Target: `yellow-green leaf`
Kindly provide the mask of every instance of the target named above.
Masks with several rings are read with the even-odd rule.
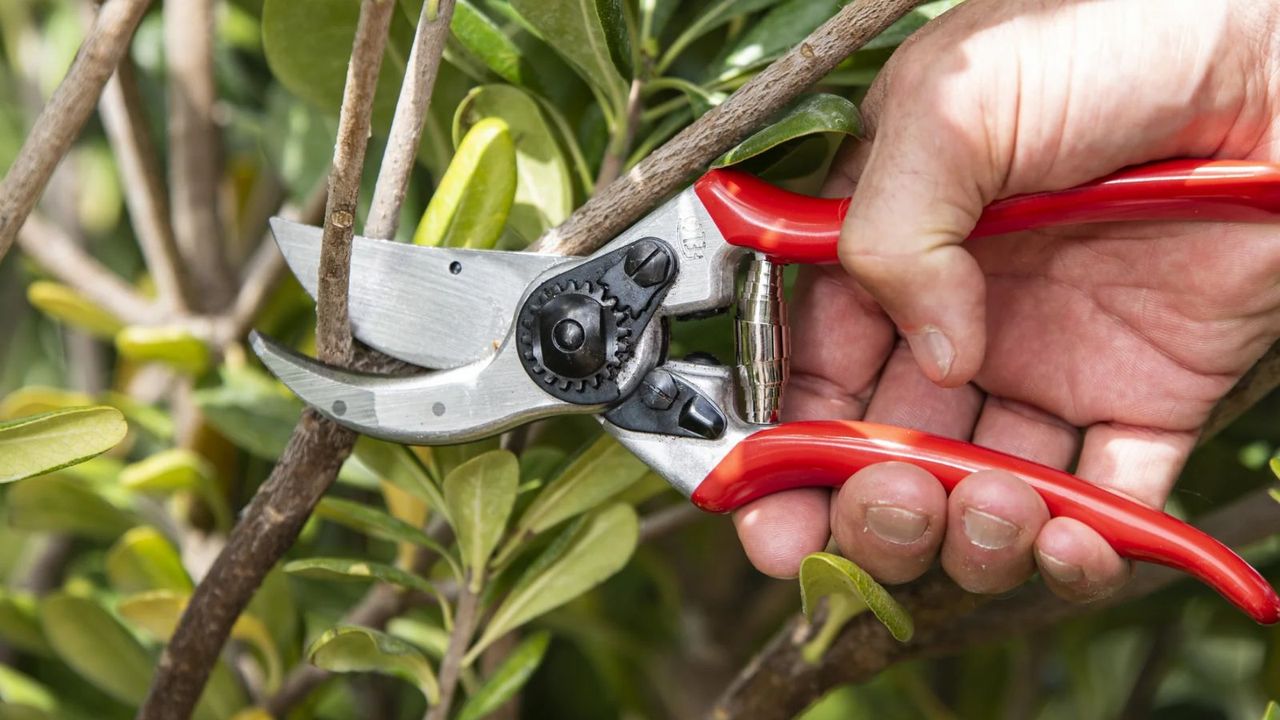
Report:
[[[88,406],[94,403],[93,398],[87,394],[58,388],[42,386],[26,386],[13,391],[0,402],[0,421],[59,410]]]
[[[540,664],[550,640],[550,634],[543,630],[523,640],[491,674],[480,688],[469,695],[456,720],[480,720],[500,707],[520,690]]]
[[[135,638],[105,609],[95,601],[60,592],[45,597],[40,604],[40,617],[44,633],[58,657],[78,674],[106,693],[127,704],[137,706],[145,698],[153,668],[153,659]]]
[[[335,498],[323,498],[316,507],[315,515],[362,532],[370,536],[395,542],[403,542],[431,549],[449,562],[460,580],[462,575],[451,553],[444,547],[418,528],[401,521],[382,511],[356,502]]]
[[[7,720],[25,720],[39,718],[53,718],[58,716],[58,703],[54,695],[43,685],[34,679],[4,664],[0,664],[0,718]]]
[[[49,655],[50,649],[43,635],[37,611],[37,601],[33,595],[0,587],[0,641],[12,647],[37,655]]]
[[[154,590],[133,595],[122,600],[117,609],[127,621],[163,642],[167,642],[173,633],[189,600],[189,593],[169,590]],[[282,662],[270,632],[261,620],[249,613],[243,613],[236,619],[231,631],[231,637],[252,647],[261,661],[268,689],[272,691],[278,688],[282,672]]]
[[[425,502],[433,510],[442,514],[447,512],[441,491],[415,457],[412,451],[404,446],[362,436],[357,442],[350,461],[356,464],[379,479],[390,483]]]
[[[430,657],[439,660],[446,653],[450,637],[449,632],[437,625],[415,618],[400,617],[392,620],[388,623],[387,630],[390,634],[410,642],[420,649]]]
[[[379,486],[389,515],[415,528],[426,527],[429,509],[425,502],[391,483],[380,479]],[[408,567],[417,551],[416,543],[398,542],[396,565],[403,567]]]
[[[837,95],[819,93],[803,97],[782,113],[769,124],[717,159],[711,167],[723,167],[736,164],[760,155],[788,141],[811,135],[829,133],[846,136],[858,136],[861,132],[861,120],[856,105],[850,101]]]
[[[1267,705],[1262,720],[1280,720],[1280,705],[1275,701],[1270,701]]]
[[[209,506],[219,527],[226,529],[231,527],[231,514],[225,498],[219,488],[212,465],[197,453],[181,448],[174,448],[154,454],[141,461],[128,465],[121,471],[119,479],[122,486],[135,491],[168,494],[184,491],[194,492]]]
[[[106,407],[90,407],[61,410],[23,418],[0,424],[0,483],[5,483],[53,471],[82,461],[112,448],[124,438],[128,428],[123,416],[117,409]]]
[[[512,0],[512,5],[549,45],[568,61],[593,88],[601,99],[607,113],[619,113],[624,102],[626,90],[625,83],[614,62],[610,39],[618,34],[610,30],[616,24],[618,12],[615,4],[593,0],[561,0],[557,2],[542,0]]]
[[[137,523],[131,513],[114,504],[83,479],[61,474],[26,479],[7,490],[5,507],[10,527],[38,531],[65,532],[103,540],[112,540]]]
[[[493,614],[481,637],[468,654],[468,660],[474,658],[493,641],[529,621],[573,599],[602,582],[623,567],[632,556],[638,537],[638,521],[635,512],[629,505],[615,504],[591,514],[578,523],[567,528],[545,552],[543,558],[535,561]]]
[[[206,343],[181,326],[131,326],[123,329],[115,335],[115,346],[120,354],[129,359],[142,362],[161,362],[187,374],[200,374],[209,367],[211,359],[210,351]]]
[[[120,319],[98,306],[70,287],[53,281],[37,281],[28,286],[27,295],[29,303],[50,317],[76,327],[96,336],[110,339],[125,326]]]
[[[483,583],[487,562],[503,533],[515,502],[519,480],[519,465],[515,455],[507,451],[497,450],[476,457],[455,468],[445,479],[443,486],[445,500],[461,550],[464,565],[469,571],[472,590],[477,592]]]
[[[819,601],[825,597],[838,596],[854,601],[853,609],[848,618],[865,608],[871,610],[897,640],[904,642],[910,640],[914,631],[913,622],[904,608],[879,584],[867,573],[848,559],[824,552],[810,554],[801,562],[800,579],[803,611],[812,620]]]
[[[284,566],[285,573],[312,578],[330,580],[359,581],[380,581],[428,593],[435,593],[435,589],[429,582],[417,575],[386,564],[368,561],[339,558],[308,558],[290,562]]]
[[[139,526],[125,533],[107,554],[105,561],[106,572],[113,588],[120,593],[135,593],[153,590],[167,590],[189,593],[193,586],[176,549],[162,533],[150,526]]]
[[[431,704],[439,700],[439,687],[430,663],[419,651],[407,642],[387,634],[363,627],[338,627],[325,632],[308,650],[308,658],[311,663],[330,672],[346,673],[357,672],[374,672],[400,678],[417,686]]]
[[[510,131],[506,123],[498,118],[487,118],[473,126],[459,144],[455,154],[430,201],[414,235],[413,242],[419,245],[488,249],[494,247],[500,237],[515,195],[516,183],[516,154]]]
[[[1280,458],[1274,457],[1269,460],[1269,466],[1273,474],[1278,478],[1280,478]]]
[[[507,85],[484,85],[472,89],[458,106],[454,118],[453,134],[456,142],[472,127],[486,118],[499,118],[509,126],[514,142],[516,169],[516,188],[507,223],[525,243],[532,242],[546,230],[564,221],[573,210],[574,202],[570,168],[555,134],[534,97],[520,88]]]
[[[540,493],[522,515],[518,525],[517,536],[539,533],[571,517],[595,507],[621,492],[646,474],[648,467],[610,436],[602,435],[577,457]]]

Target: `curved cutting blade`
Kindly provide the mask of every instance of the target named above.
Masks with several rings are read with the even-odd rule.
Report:
[[[505,337],[524,291],[537,276],[555,265],[574,261],[561,256],[417,246],[356,236],[353,241],[348,308],[355,337],[384,353],[426,368],[457,368],[491,356]],[[322,229],[274,217],[270,223],[275,240],[295,276],[311,296],[316,296]]]
[[[337,369],[297,353],[255,332],[249,337],[254,350],[269,369],[302,400],[337,423],[370,436],[401,443],[421,445],[449,444],[487,437],[526,422],[556,414],[597,412],[601,405],[576,405],[563,402],[542,391],[529,377],[508,345],[492,357],[457,369],[399,377],[371,375]]]

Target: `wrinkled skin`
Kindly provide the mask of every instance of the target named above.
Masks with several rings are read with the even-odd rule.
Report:
[[[1280,161],[1280,42],[1275,4],[1238,0],[971,0],[930,25],[896,53],[863,105],[870,137],[841,151],[826,193],[855,195],[840,241],[842,268],[810,269],[803,275],[793,308],[793,377],[786,400],[785,419],[863,418],[965,439],[1062,469],[1077,463],[1078,476],[1160,508],[1213,406],[1280,335],[1280,232],[1275,225],[1136,223],[1058,228],[960,244],[987,203],[1016,194],[1070,187],[1132,164],[1180,156]],[[1071,519],[1049,519],[1043,501],[1018,478],[993,470],[963,479],[949,499],[936,479],[915,467],[888,462],[856,473],[839,491],[797,490],[758,500],[734,515],[739,534],[751,562],[771,576],[793,576],[804,554],[822,549],[833,535],[842,552],[886,583],[901,583],[921,575],[936,559],[963,588],[984,593],[1005,592],[1026,580],[1037,566],[1051,588],[1066,599],[1087,600],[1111,594],[1127,580],[1131,569],[1093,530]]]

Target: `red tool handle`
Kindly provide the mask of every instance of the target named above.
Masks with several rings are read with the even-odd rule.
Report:
[[[1115,221],[1164,220],[1260,222],[1280,220],[1280,166],[1265,163],[1195,160],[1173,160],[1128,169],[1071,189],[1010,197],[987,206],[970,237],[975,238],[1054,225]],[[713,169],[695,183],[695,190],[728,243],[761,252],[780,263],[836,263],[836,246],[850,199],[824,199],[787,192],[743,172]]]
[[[982,469],[1001,469],[1016,474],[1040,494],[1052,516],[1074,518],[1093,528],[1123,557],[1162,564],[1188,573],[1210,586],[1261,624],[1280,622],[1280,597],[1264,578],[1236,554],[1209,535],[1166,514],[1052,468],[975,445],[900,428],[853,421],[814,421],[785,423],[756,432],[735,446],[702,482],[691,498],[704,511],[726,512],[767,494],[799,487],[841,485],[852,474],[871,464],[889,461],[908,461],[934,474],[950,492],[965,476]]]

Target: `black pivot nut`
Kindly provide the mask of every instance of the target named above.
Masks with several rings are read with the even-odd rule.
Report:
[[[547,302],[538,313],[539,344],[542,364],[560,377],[580,379],[588,377],[602,368],[606,361],[607,342],[603,330],[603,307],[593,297],[577,294],[562,294]]]
[[[671,257],[653,238],[643,238],[635,243],[629,248],[624,261],[624,271],[638,285],[643,288],[652,287],[667,280],[671,273]]]

